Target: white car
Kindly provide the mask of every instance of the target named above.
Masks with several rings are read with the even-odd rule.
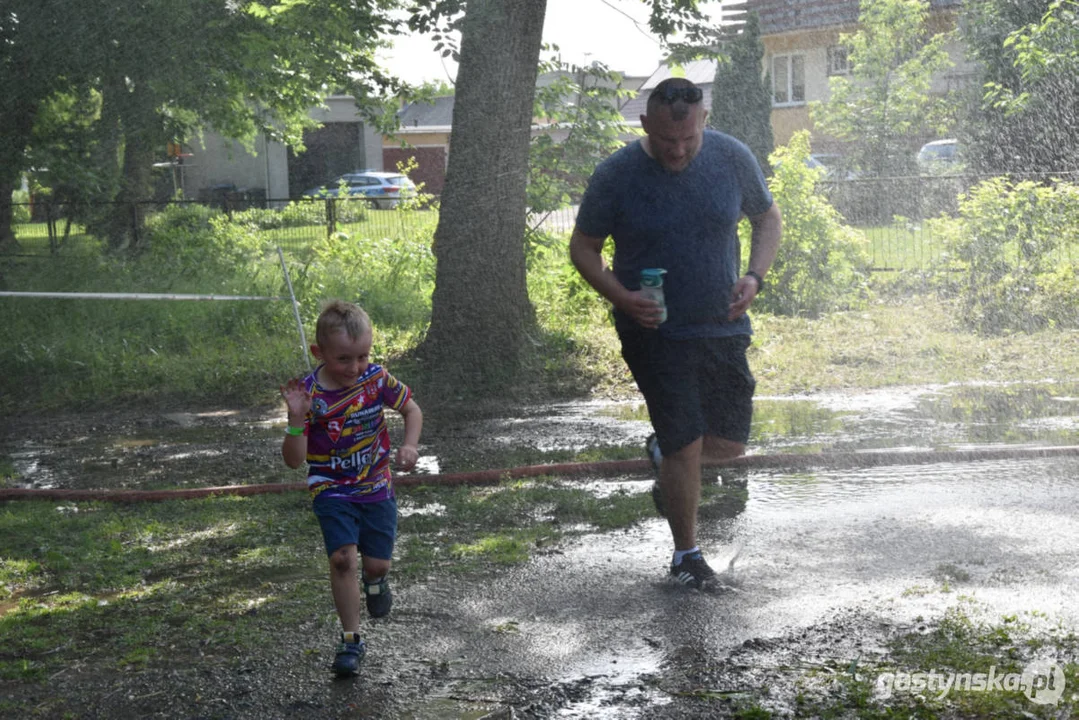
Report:
[[[952,138],[929,142],[922,146],[917,155],[918,166],[925,170],[953,166],[957,165],[959,161],[959,151],[957,139]]]
[[[376,209],[394,208],[402,201],[416,196],[417,192],[416,186],[404,175],[397,173],[370,171],[361,171],[343,175],[324,186],[306,191],[303,196],[314,197],[338,197],[340,185],[344,184],[347,196],[364,196],[369,207]]]

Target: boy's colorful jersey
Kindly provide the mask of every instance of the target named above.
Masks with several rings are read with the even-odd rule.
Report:
[[[334,497],[355,502],[377,502],[393,497],[390,468],[390,441],[384,413],[385,406],[399,411],[410,399],[411,391],[379,365],[371,364],[353,386],[336,390],[328,390],[321,387],[315,378],[322,365],[304,379],[305,386],[312,395],[312,408],[307,418],[308,434],[307,444],[308,486],[312,496]]]

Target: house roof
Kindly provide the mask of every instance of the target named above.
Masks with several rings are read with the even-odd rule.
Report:
[[[760,35],[771,35],[790,31],[854,25],[858,20],[860,5],[859,0],[745,0],[738,8],[756,12],[760,21]],[[943,10],[961,7],[963,0],[930,0],[931,10]]]
[[[398,114],[400,121],[400,132],[406,132],[410,129],[429,129],[433,127],[450,127],[452,123],[454,100],[453,96],[436,97],[432,103],[420,102],[412,102],[405,106]]]

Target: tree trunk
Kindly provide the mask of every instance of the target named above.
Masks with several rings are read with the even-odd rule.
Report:
[[[13,217],[12,194],[16,188],[13,183],[0,179],[0,249],[4,249],[8,247],[12,247],[16,245],[13,226]]]
[[[146,206],[138,202],[150,199],[154,141],[163,134],[155,130],[161,124],[151,103],[153,99],[138,86],[134,91],[128,90],[120,80],[109,85],[103,93],[103,103],[100,122],[102,167],[107,167],[112,186],[110,192],[113,202],[102,212],[96,213],[90,224],[91,233],[106,237],[110,249],[135,250],[142,243]]]
[[[437,263],[431,325],[420,354],[438,375],[434,380],[465,390],[512,379],[520,365],[530,329],[534,324],[534,312],[527,295],[524,238],[526,227],[526,186],[533,104],[546,0],[469,0],[461,31],[461,46],[446,181],[434,246]]]
[[[0,248],[17,246],[12,225],[13,220],[12,193],[18,186],[24,166],[24,155],[26,147],[29,143],[36,115],[36,105],[28,103],[19,107],[12,107],[8,104],[0,106],[0,138]]]

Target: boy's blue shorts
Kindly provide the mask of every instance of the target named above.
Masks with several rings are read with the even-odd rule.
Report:
[[[328,555],[345,545],[355,544],[361,556],[387,560],[391,560],[397,528],[397,504],[394,498],[368,503],[359,503],[333,498],[313,499],[313,510],[319,521]]]

